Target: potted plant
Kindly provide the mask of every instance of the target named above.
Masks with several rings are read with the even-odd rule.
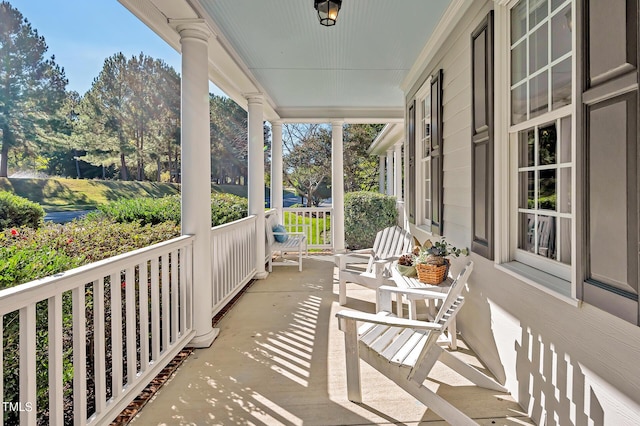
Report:
[[[420,281],[424,283],[435,285],[439,284],[444,281],[447,275],[450,264],[448,257],[452,256],[457,258],[461,255],[468,255],[470,251],[466,248],[460,249],[449,243],[444,238],[434,243],[430,240],[425,241],[423,245],[417,245],[414,249],[412,254],[403,255],[398,262],[398,268],[400,272],[407,276],[417,276]]]

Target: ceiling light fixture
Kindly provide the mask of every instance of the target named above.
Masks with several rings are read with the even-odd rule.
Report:
[[[317,11],[319,20],[321,25],[326,26],[334,26],[336,23],[339,11],[341,7],[342,0],[314,0],[314,7]]]

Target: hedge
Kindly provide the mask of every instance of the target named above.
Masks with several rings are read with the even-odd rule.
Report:
[[[397,224],[397,218],[396,201],[395,197],[389,196],[374,192],[369,192],[360,191],[345,194],[344,206],[345,212],[345,242],[348,249],[358,249],[372,247],[377,232],[387,227],[392,226]]]
[[[0,191],[0,230],[13,227],[21,227],[25,226],[33,228],[37,228],[42,225],[45,212],[40,205],[27,199],[6,191]]]

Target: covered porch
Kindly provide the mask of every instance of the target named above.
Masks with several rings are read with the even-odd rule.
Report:
[[[349,285],[349,300],[346,307],[338,306],[338,285],[332,256],[315,255],[304,259],[304,273],[299,273],[296,268],[275,268],[268,278],[256,281],[242,294],[234,305],[217,323],[221,333],[211,347],[195,350],[184,362],[172,377],[140,411],[131,424],[140,425],[172,424],[177,425],[197,424],[312,425],[402,424],[446,424],[439,417],[392,382],[362,362],[364,403],[360,404],[351,403],[347,398],[343,333],[339,331],[335,313],[344,308],[375,312],[375,292],[356,285]],[[479,424],[519,425],[533,423],[510,396],[477,387],[439,363],[429,387],[461,409]],[[468,362],[485,371],[484,367],[466,346],[462,344],[456,352]]]

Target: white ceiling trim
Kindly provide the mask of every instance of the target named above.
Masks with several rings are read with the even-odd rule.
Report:
[[[339,120],[354,124],[358,123],[363,124],[398,122],[404,122],[404,109],[400,108],[387,109],[379,108],[280,108],[276,110],[282,120],[289,122],[310,123],[321,123]]]

